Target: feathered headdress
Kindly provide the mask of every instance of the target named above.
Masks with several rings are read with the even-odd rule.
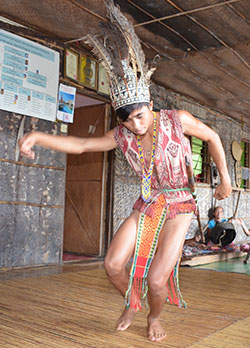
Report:
[[[107,16],[111,22],[100,22],[101,34],[97,36],[89,34],[84,37],[83,41],[92,48],[92,52],[104,66],[108,74],[110,81],[111,102],[115,110],[123,106],[135,103],[144,102],[150,102],[149,84],[151,76],[156,67],[149,68],[145,61],[145,56],[138,38],[134,30],[133,26],[121,12],[118,6],[115,6],[113,0],[106,0],[105,3],[107,10]]]

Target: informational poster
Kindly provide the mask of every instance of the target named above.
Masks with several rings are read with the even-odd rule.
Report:
[[[8,111],[52,121],[55,121],[57,112],[58,87],[59,75],[59,53],[42,45],[0,29],[0,109]]]
[[[59,91],[58,104],[57,119],[68,123],[73,123],[73,119],[75,103],[76,88],[75,87],[71,87],[63,84],[60,84]]]

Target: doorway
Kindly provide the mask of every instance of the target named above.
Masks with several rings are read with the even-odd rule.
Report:
[[[63,247],[63,261],[88,260],[102,257],[104,253],[106,197],[107,175],[107,153],[100,152],[94,153],[85,153],[78,155],[67,155],[66,185],[65,194],[64,240]],[[68,135],[80,137],[93,137],[102,136],[107,130],[109,114],[109,105],[96,101],[96,105],[87,105],[76,107],[74,114],[74,122],[68,126]]]

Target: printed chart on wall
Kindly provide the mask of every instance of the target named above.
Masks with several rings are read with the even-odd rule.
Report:
[[[59,53],[53,50],[29,40],[0,29],[0,109],[8,111],[52,121],[56,120],[57,106],[58,83],[59,77]]]

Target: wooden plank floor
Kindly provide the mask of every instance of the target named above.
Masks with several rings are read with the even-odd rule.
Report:
[[[183,295],[188,304],[188,309],[180,309],[166,304],[162,314],[162,321],[168,332],[168,338],[158,343],[150,343],[146,337],[146,321],[147,309],[143,309],[136,317],[131,327],[126,332],[117,332],[114,327],[123,307],[123,300],[110,284],[101,265],[96,263],[92,266],[79,263],[56,267],[42,267],[28,270],[4,271],[0,272],[0,347],[31,348],[37,347],[52,348],[146,348],[154,345],[158,347],[185,348],[237,348],[250,348],[250,277],[243,274],[227,273],[187,268],[180,268],[180,282]]]

